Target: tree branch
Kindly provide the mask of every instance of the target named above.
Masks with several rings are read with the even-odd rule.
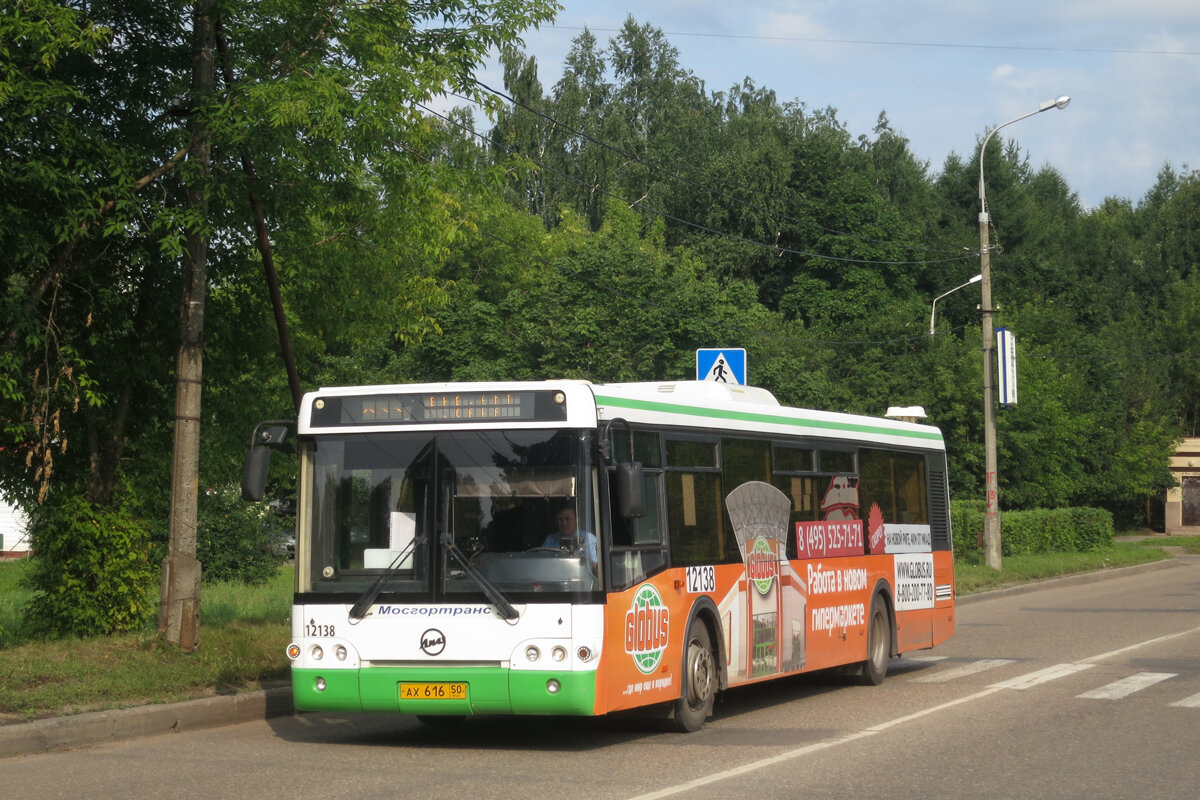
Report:
[[[92,227],[113,211],[118,203],[113,199],[106,202],[91,219],[81,222],[75,236],[60,245],[54,257],[34,283],[23,305],[19,315],[15,315],[4,335],[3,345],[7,350],[16,344],[19,322],[31,314],[43,298],[48,287],[66,271],[76,246]],[[179,165],[198,139],[194,136],[169,159],[137,180],[133,186],[133,193],[138,192]]]

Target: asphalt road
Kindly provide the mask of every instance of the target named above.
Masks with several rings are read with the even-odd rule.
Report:
[[[957,637],[938,649],[894,661],[882,687],[852,687],[829,675],[791,679],[729,692],[703,731],[690,735],[663,733],[650,721],[631,719],[478,719],[451,729],[430,729],[411,719],[382,715],[305,714],[0,761],[0,794],[15,798],[207,798],[621,798],[1016,798],[1196,798],[1200,785],[1200,557],[1184,557],[1168,568],[985,598],[959,607]]]

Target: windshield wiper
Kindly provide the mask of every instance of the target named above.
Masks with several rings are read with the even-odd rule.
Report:
[[[390,564],[354,604],[349,613],[349,618],[353,620],[362,620],[380,593],[385,582],[393,577],[399,572],[407,557],[412,551],[419,539],[424,537],[414,537],[408,544],[393,560]]]
[[[507,620],[517,619],[519,614],[498,589],[463,556],[458,547],[454,543],[453,538],[449,532],[442,534],[442,541],[447,551],[456,561],[468,576],[480,587],[487,598],[497,609],[502,619]]]

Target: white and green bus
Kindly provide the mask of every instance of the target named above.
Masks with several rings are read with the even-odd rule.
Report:
[[[289,655],[297,710],[394,711],[433,721],[482,714],[595,715],[642,707],[663,710],[680,730],[697,730],[711,712],[715,694],[734,686],[815,670],[847,666],[866,684],[882,681],[892,655],[931,647],[952,636],[954,625],[953,561],[943,436],[935,427],[890,419],[782,407],[766,390],[707,382],[604,384],[565,380],[323,388],[304,396],[295,430],[299,457],[295,590]],[[265,422],[256,429],[242,488],[249,499],[262,498],[270,450],[290,436],[288,426]]]

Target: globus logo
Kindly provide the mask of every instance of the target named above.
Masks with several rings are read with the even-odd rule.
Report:
[[[769,593],[777,573],[776,556],[771,547],[768,539],[760,537],[755,539],[753,544],[747,556],[747,574],[759,593],[764,596]]]
[[[657,590],[648,584],[639,588],[635,595],[630,609],[625,615],[625,651],[632,656],[637,667],[642,674],[650,674],[659,666],[666,649],[669,637],[669,612]]]

